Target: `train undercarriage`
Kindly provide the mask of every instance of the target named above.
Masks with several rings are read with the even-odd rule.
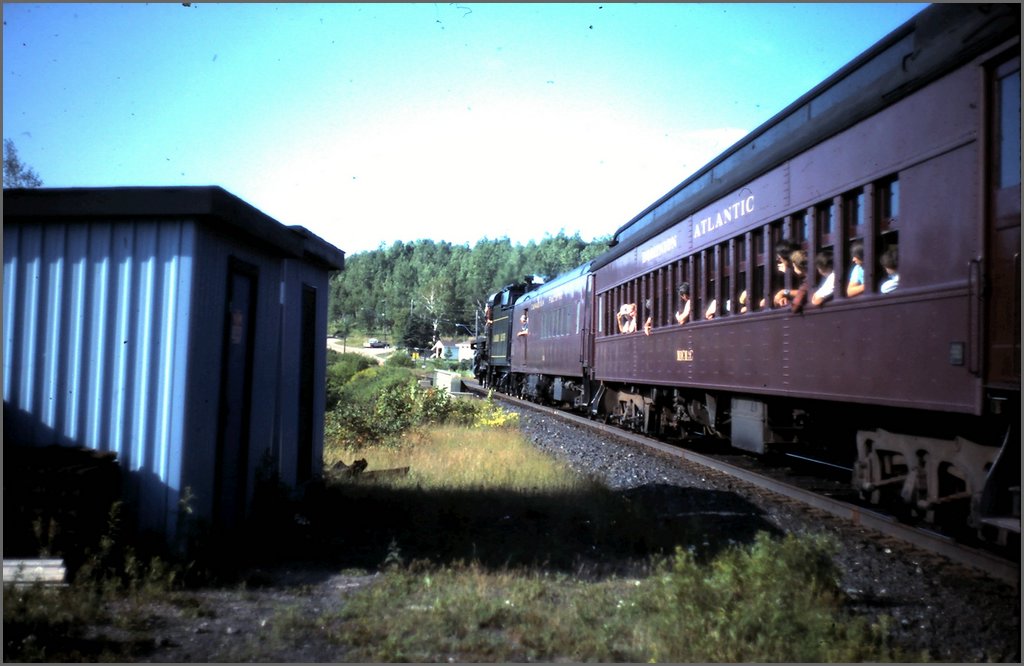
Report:
[[[507,382],[510,395],[562,408],[632,431],[667,440],[720,440],[723,445],[761,455],[798,452],[832,466],[848,470],[851,485],[865,502],[885,507],[909,522],[923,522],[1004,545],[1020,538],[1020,435],[1019,396],[1000,403],[1014,405],[1009,414],[993,415],[984,419],[779,397],[751,396],[668,387],[590,382],[581,379],[530,374],[513,374]]]

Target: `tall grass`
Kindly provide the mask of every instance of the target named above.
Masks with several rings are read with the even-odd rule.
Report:
[[[593,489],[593,482],[576,474],[567,466],[552,460],[525,441],[517,431],[507,428],[476,429],[443,425],[435,429],[410,431],[402,439],[400,445],[337,449],[331,453],[347,460],[364,459],[368,462],[366,472],[409,467],[409,474],[386,481],[393,488],[427,488],[435,490],[452,490],[481,489],[522,493],[557,492],[573,492]]]

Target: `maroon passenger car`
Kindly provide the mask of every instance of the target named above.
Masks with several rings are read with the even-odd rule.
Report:
[[[589,389],[590,383],[583,380],[586,375],[589,380],[590,353],[589,349],[591,317],[589,296],[592,292],[590,264],[585,264],[520,297],[515,304],[515,320],[520,321],[525,317],[529,323],[526,334],[517,336],[512,342],[512,370],[516,379],[515,392],[519,395],[541,401],[562,404],[574,408],[584,407],[590,400]]]
[[[734,446],[757,452],[779,447],[812,447],[853,469],[854,485],[873,500],[898,499],[928,519],[949,519],[1005,537],[1020,532],[1020,16],[1019,5],[936,5],[928,8],[746,137],[618,230],[610,251],[559,280],[565,289],[524,293],[515,312],[530,306],[530,348],[512,348],[514,379],[529,395],[579,405],[630,428],[670,436],[697,431],[730,438]],[[819,256],[831,257],[834,293],[819,306],[808,300],[800,311],[776,301],[799,286],[790,263],[779,266],[775,247],[785,241],[804,255],[810,292],[824,280],[814,269]],[[593,318],[555,340],[534,340],[532,329],[549,304],[577,304]],[[620,332],[619,314],[635,304],[650,331]],[[864,292],[848,298],[856,246],[862,258]],[[683,282],[689,287],[690,320],[678,324]],[[897,255],[898,288],[890,292],[886,264]],[[573,389],[571,402],[550,395],[556,381]]]

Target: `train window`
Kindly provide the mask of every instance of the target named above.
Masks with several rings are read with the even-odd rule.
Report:
[[[720,245],[720,252],[722,268],[721,276],[722,282],[722,287],[719,296],[719,301],[722,305],[718,308],[720,315],[726,315],[730,314],[729,304],[732,296],[732,290],[733,282],[732,278],[736,265],[735,259],[736,249],[735,239],[734,239]]]
[[[832,237],[835,226],[835,205],[831,202],[818,205],[815,209],[817,232],[816,237],[817,243],[817,247],[821,248],[832,244]]]
[[[861,236],[863,232],[863,226],[865,221],[864,210],[865,194],[863,190],[859,190],[847,194],[843,196],[844,214],[844,218],[847,228],[847,234],[849,238],[855,238]]]
[[[748,291],[747,302],[748,310],[753,311],[761,309],[766,301],[763,301],[764,297],[764,264],[759,262],[752,276],[752,288]]]
[[[761,300],[764,296],[765,258],[765,249],[770,243],[766,242],[770,232],[768,227],[763,227],[751,233],[751,247],[754,269],[751,289],[748,294],[748,305],[750,310],[760,309]]]
[[[769,272],[767,293],[762,296],[766,302],[766,307],[771,307],[773,295],[788,286],[786,282],[786,270],[780,271],[776,253],[776,246],[784,241],[796,242],[792,233],[793,228],[802,228],[802,215],[792,215],[783,220],[776,220],[769,225],[769,242],[765,251],[771,253],[768,259],[771,267]]]
[[[722,260],[722,246],[716,245],[709,253],[709,269],[707,287],[708,287],[707,296],[705,303],[705,308],[715,305],[716,309],[722,293],[724,293],[721,280],[722,272],[721,268]]]
[[[879,231],[884,232],[896,229],[899,216],[899,180],[894,177],[882,181],[877,188],[876,202],[878,209]]]
[[[748,280],[750,259],[754,242],[753,240],[754,232],[748,232],[736,240],[737,244],[738,256],[736,269],[737,275],[736,288],[742,297],[743,305],[745,306],[749,298],[749,289]],[[737,312],[746,312],[746,307],[737,310]]]
[[[807,241],[810,236],[809,229],[810,222],[807,215],[802,212],[792,214],[790,223],[791,225],[791,234],[785,237],[791,238],[796,244],[806,248]]]
[[[877,290],[878,286],[887,278],[887,274],[878,264],[883,254],[890,249],[898,246],[898,226],[900,202],[900,190],[898,177],[894,176],[879,182],[876,187],[875,203],[877,212],[878,234],[875,248],[873,272],[874,278],[872,286]]]
[[[998,132],[998,165],[999,169],[998,180],[1000,188],[1006,188],[1021,184],[1021,151],[1020,97],[1021,93],[1019,68],[1015,71],[999,79],[997,88],[999,97],[998,108],[999,115]]]
[[[711,260],[710,251],[706,249],[701,251],[699,258],[698,275],[698,279],[699,288],[695,289],[694,293],[695,297],[695,303],[692,307],[698,314],[698,318],[702,318],[705,309],[712,299],[710,286],[714,284],[711,277],[713,275],[710,264]]]

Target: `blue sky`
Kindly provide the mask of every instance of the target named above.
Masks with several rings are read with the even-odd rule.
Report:
[[[562,231],[589,239],[612,232],[736,141],[924,8],[924,4],[474,4],[209,4],[3,3],[3,133],[49,187],[144,185],[219,185],[286,225],[302,225],[350,254],[421,237],[461,244],[505,236],[520,244]]]

